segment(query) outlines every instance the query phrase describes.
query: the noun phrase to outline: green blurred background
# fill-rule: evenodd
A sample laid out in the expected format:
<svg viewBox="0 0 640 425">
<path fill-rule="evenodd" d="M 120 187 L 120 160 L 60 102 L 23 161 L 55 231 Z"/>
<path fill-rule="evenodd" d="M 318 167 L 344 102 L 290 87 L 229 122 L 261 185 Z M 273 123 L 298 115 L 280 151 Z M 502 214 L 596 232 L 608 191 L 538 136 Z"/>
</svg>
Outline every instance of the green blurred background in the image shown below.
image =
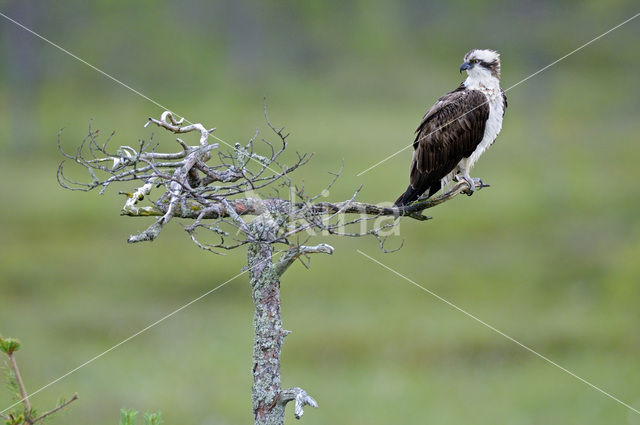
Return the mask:
<svg viewBox="0 0 640 425">
<path fill-rule="evenodd" d="M 358 248 L 634 406 L 640 409 L 640 203 L 638 199 L 640 20 L 632 22 L 508 92 L 509 106 L 500 139 L 472 172 L 493 185 L 470 198 L 460 197 L 430 211 L 432 222 L 401 221 L 404 248 L 395 254 L 381 254 L 374 239 L 326 240 L 337 248 L 334 256 L 313 257 L 310 271 L 296 264 L 282 280 L 284 324 L 294 333 L 286 339 L 283 355 L 283 386 L 303 386 L 322 407 L 306 411 L 304 424 L 640 424 L 636 414 L 357 254 Z M 505 89 L 639 11 L 637 1 L 486 1 L 482 2 L 362 1 L 67 1 L 45 2 L 0 0 L 0 10 L 188 119 L 218 128 L 216 135 L 230 142 L 244 142 L 263 126 L 262 99 L 267 96 L 272 121 L 289 129 L 291 149 L 316 153 L 314 160 L 295 175 L 311 189 L 323 187 L 344 158 L 345 170 L 330 197 L 339 201 L 363 184 L 362 201 L 393 201 L 406 188 L 410 151 L 406 151 L 359 178 L 355 174 L 411 142 L 413 129 L 435 98 L 459 85 L 461 57 L 471 48 L 495 48 L 502 53 Z M 244 249 L 220 258 L 195 248 L 176 221 L 152 244 L 126 245 L 126 236 L 149 225 L 149 220 L 119 217 L 123 200 L 114 187 L 103 196 L 65 191 L 56 184 L 56 132 L 64 126 L 63 145 L 72 150 L 86 133 L 90 118 L 103 132 L 117 131 L 114 145 L 131 144 L 153 132 L 141 126 L 161 109 L 1 18 L 0 131 L 0 332 L 23 340 L 19 358 L 28 387 L 35 390 L 239 272 L 246 258 Z M 82 398 L 50 424 L 116 424 L 120 407 L 162 411 L 168 424 L 250 424 L 252 307 L 246 274 L 218 291 L 35 396 L 33 403 L 42 410 L 77 390 Z M 2 392 L 0 407 L 10 404 L 9 394 Z"/>
</svg>

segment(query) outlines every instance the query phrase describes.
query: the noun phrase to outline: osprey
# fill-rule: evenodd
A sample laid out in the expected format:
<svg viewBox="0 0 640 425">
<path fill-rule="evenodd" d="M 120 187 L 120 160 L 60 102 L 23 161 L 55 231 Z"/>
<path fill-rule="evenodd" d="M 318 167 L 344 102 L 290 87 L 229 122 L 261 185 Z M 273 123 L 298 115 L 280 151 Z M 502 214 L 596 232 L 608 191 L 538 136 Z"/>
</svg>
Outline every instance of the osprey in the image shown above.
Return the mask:
<svg viewBox="0 0 640 425">
<path fill-rule="evenodd" d="M 482 154 L 495 140 L 501 129 L 507 102 L 505 94 L 500 85 L 500 60 L 499 53 L 493 50 L 476 50 L 467 53 L 459 70 L 467 72 L 468 77 L 459 87 L 441 97 L 426 113 L 416 131 L 416 138 L 413 144 L 414 150 L 410 173 L 410 184 L 405 192 L 395 202 L 396 207 L 406 205 L 416 200 L 428 190 L 428 198 L 446 185 L 449 181 L 463 179 L 469 186 L 469 195 L 473 194 L 476 182 L 469 175 L 470 170 Z"/>
</svg>

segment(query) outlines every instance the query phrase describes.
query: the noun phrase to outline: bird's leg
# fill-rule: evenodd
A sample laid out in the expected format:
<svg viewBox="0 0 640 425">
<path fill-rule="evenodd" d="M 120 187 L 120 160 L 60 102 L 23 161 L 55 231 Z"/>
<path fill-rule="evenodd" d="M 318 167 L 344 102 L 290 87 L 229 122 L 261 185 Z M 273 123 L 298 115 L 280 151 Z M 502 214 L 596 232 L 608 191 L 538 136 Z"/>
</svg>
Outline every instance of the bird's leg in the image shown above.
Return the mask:
<svg viewBox="0 0 640 425">
<path fill-rule="evenodd" d="M 463 175 L 462 173 L 461 177 L 467 184 L 469 186 L 467 190 L 466 188 L 464 191 L 468 196 L 472 196 L 475 191 L 475 179 L 471 178 L 466 170 L 463 170 Z"/>
<path fill-rule="evenodd" d="M 452 175 L 451 179 L 457 183 L 464 180 L 468 187 L 462 191 L 470 196 L 475 192 L 476 186 L 480 188 L 487 187 L 490 185 L 484 183 L 480 178 L 471 178 L 469 174 L 469 169 L 471 168 L 471 164 L 469 163 L 468 158 L 464 158 L 459 164 L 456 170 Z"/>
<path fill-rule="evenodd" d="M 461 162 L 462 167 L 459 167 L 460 171 L 460 177 L 458 177 L 458 181 L 461 177 L 467 184 L 469 188 L 464 191 L 468 196 L 472 196 L 475 191 L 475 181 L 471 178 L 469 174 L 470 164 L 467 158 Z"/>
</svg>

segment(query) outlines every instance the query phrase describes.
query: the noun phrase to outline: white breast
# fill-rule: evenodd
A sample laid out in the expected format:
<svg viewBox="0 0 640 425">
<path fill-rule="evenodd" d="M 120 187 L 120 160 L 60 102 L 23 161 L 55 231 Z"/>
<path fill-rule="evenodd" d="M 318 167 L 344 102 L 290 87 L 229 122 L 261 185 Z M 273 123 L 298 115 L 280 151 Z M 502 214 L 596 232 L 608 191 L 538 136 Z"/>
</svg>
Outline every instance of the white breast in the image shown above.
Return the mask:
<svg viewBox="0 0 640 425">
<path fill-rule="evenodd" d="M 477 88 L 487 96 L 489 103 L 490 110 L 488 119 L 485 126 L 484 136 L 480 143 L 472 154 L 469 159 L 470 167 L 474 165 L 482 154 L 495 140 L 501 130 L 504 112 L 504 101 L 499 87 L 495 89 Z"/>
<path fill-rule="evenodd" d="M 479 81 L 469 77 L 464 83 L 467 88 L 481 91 L 486 96 L 489 103 L 490 110 L 488 119 L 486 123 L 483 138 L 471 156 L 462 160 L 451 172 L 441 180 L 441 186 L 443 187 L 453 180 L 454 176 L 464 168 L 470 170 L 480 157 L 495 140 L 501 130 L 504 112 L 504 101 L 498 79 L 492 78 L 483 81 Z"/>
</svg>

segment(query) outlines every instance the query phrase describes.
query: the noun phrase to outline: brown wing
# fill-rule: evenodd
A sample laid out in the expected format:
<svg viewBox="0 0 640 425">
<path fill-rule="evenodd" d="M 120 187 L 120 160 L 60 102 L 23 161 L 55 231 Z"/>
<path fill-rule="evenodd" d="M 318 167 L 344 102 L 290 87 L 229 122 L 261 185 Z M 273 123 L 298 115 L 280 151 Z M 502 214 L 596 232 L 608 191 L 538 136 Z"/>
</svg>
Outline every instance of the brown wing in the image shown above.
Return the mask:
<svg viewBox="0 0 640 425">
<path fill-rule="evenodd" d="M 488 118 L 490 109 L 485 95 L 478 90 L 464 90 L 459 88 L 454 91 L 440 98 L 433 107 L 428 110 L 416 131 L 415 149 L 411 167 L 410 182 L 414 190 L 423 192 L 431 188 L 440 188 L 440 180 L 452 171 L 462 159 L 470 156 L 483 138 L 486 122 Z"/>
</svg>

